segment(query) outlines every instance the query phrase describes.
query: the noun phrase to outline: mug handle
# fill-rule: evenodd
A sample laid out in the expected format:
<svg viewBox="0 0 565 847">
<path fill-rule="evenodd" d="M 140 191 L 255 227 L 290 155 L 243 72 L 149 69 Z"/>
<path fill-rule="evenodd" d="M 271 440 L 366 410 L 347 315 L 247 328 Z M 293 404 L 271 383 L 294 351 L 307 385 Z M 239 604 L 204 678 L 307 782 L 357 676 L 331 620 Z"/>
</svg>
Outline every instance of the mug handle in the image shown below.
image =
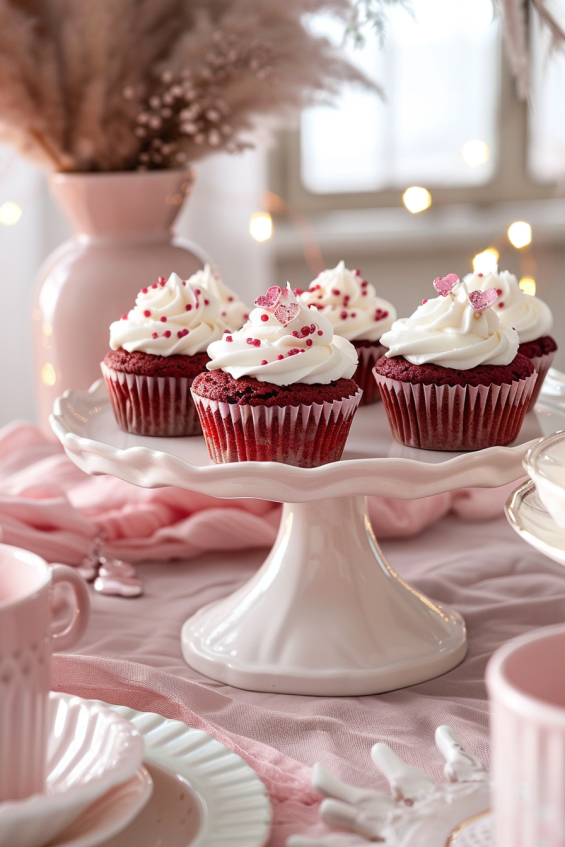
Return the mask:
<svg viewBox="0 0 565 847">
<path fill-rule="evenodd" d="M 50 566 L 52 571 L 52 584 L 68 582 L 73 589 L 76 601 L 75 612 L 72 620 L 64 631 L 53 634 L 53 650 L 57 652 L 70 648 L 78 642 L 85 632 L 88 625 L 90 614 L 90 599 L 87 584 L 77 571 L 71 567 L 59 564 L 55 564 Z"/>
</svg>

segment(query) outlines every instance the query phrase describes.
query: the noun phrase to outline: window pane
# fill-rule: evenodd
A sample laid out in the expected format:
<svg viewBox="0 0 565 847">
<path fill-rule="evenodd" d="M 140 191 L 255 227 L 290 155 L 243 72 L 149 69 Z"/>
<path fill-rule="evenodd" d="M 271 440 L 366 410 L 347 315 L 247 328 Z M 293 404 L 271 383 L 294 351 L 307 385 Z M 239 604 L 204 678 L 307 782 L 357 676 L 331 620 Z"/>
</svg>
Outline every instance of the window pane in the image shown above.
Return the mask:
<svg viewBox="0 0 565 847">
<path fill-rule="evenodd" d="M 361 51 L 348 47 L 350 58 L 385 89 L 386 103 L 375 95 L 349 87 L 344 90 L 336 107 L 314 106 L 303 113 L 301 130 L 301 167 L 303 184 L 314 193 L 373 191 L 419 183 L 431 186 L 474 185 L 486 183 L 493 176 L 497 152 L 496 125 L 498 96 L 499 54 L 497 25 L 492 19 L 491 0 L 413 0 L 414 19 L 402 8 L 391 8 L 385 48 L 381 50 L 374 35 L 368 32 L 366 46 Z M 317 21 L 317 28 L 338 39 L 326 22 Z"/>
<path fill-rule="evenodd" d="M 547 28 L 541 27 L 537 14 L 532 14 L 532 86 L 529 134 L 530 139 L 528 161 L 529 170 L 534 179 L 541 182 L 561 181 L 565 175 L 565 111 L 563 107 L 563 93 L 565 86 L 565 53 L 550 50 L 550 36 Z M 552 7 L 552 11 L 563 27 L 565 24 L 565 11 L 555 3 Z"/>
</svg>

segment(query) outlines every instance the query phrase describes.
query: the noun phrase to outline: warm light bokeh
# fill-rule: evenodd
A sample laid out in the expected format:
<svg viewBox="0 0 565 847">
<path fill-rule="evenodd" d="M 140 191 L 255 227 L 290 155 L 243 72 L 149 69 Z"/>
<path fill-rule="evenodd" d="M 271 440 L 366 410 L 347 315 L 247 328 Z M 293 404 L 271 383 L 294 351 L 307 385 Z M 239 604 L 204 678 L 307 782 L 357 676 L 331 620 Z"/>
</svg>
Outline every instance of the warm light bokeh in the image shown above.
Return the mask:
<svg viewBox="0 0 565 847">
<path fill-rule="evenodd" d="M 425 188 L 417 186 L 413 186 L 408 188 L 407 188 L 403 195 L 403 201 L 405 206 L 411 213 L 415 214 L 425 210 L 431 206 L 432 200 L 430 192 Z"/>
<path fill-rule="evenodd" d="M 12 201 L 5 201 L 0 207 L 0 224 L 7 226 L 15 225 L 20 219 L 22 215 L 22 209 L 18 204 Z"/>
<path fill-rule="evenodd" d="M 478 167 L 486 163 L 490 156 L 490 150 L 488 144 L 481 140 L 469 140 L 462 145 L 461 152 L 462 158 L 469 167 Z"/>
<path fill-rule="evenodd" d="M 498 264 L 499 254 L 496 248 L 490 247 L 484 251 L 476 255 L 473 259 L 473 269 L 475 273 L 487 274 L 492 272 L 496 273 L 498 269 Z"/>
<path fill-rule="evenodd" d="M 507 232 L 509 240 L 513 246 L 519 249 L 524 247 L 530 244 L 532 240 L 532 231 L 531 226 L 529 223 L 522 221 L 517 221 L 510 225 Z"/>
<path fill-rule="evenodd" d="M 273 223 L 271 215 L 266 212 L 259 212 L 251 215 L 249 223 L 249 229 L 250 233 L 255 240 L 262 242 L 270 239 L 273 233 Z"/>
<path fill-rule="evenodd" d="M 526 276 L 519 280 L 519 285 L 524 293 L 533 296 L 536 294 L 536 284 L 535 280 L 531 277 Z"/>
</svg>

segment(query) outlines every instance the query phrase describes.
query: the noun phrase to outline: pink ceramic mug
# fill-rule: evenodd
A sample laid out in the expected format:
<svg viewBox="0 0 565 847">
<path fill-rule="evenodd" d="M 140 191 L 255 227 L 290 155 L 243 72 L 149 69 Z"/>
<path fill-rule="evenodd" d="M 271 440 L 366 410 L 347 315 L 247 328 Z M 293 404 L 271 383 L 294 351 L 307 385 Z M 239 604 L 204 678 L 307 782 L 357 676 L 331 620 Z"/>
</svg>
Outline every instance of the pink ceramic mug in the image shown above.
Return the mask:
<svg viewBox="0 0 565 847">
<path fill-rule="evenodd" d="M 493 800 L 496 847 L 562 847 L 565 843 L 565 625 L 559 625 L 536 630 L 511 641 L 495 652 L 488 665 L 486 679 L 491 705 Z"/>
<path fill-rule="evenodd" d="M 62 650 L 74 645 L 85 631 L 88 621 L 90 605 L 87 585 L 77 572 L 64 565 L 49 566 L 38 556 L 22 549 L 0 544 L 0 801 L 20 799 L 44 790 L 47 746 L 47 701 L 50 688 L 50 666 L 53 649 Z M 52 631 L 52 585 L 61 582 L 70 583 L 75 596 L 74 617 L 65 630 L 55 635 Z"/>
</svg>

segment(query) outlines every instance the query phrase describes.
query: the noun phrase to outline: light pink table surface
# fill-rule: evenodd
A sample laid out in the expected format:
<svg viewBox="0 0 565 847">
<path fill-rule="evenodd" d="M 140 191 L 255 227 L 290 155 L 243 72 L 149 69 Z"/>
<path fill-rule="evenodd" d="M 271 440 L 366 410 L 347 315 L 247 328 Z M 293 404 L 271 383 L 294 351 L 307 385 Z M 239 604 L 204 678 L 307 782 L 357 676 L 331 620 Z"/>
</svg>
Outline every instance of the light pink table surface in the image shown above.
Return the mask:
<svg viewBox="0 0 565 847">
<path fill-rule="evenodd" d="M 189 668 L 182 659 L 179 638 L 182 622 L 202 605 L 233 591 L 258 567 L 265 555 L 261 550 L 234 554 L 210 554 L 186 563 L 142 565 L 138 569 L 147 589 L 144 597 L 132 600 L 94 595 L 92 620 L 87 634 L 74 653 L 117 658 L 148 665 L 214 690 L 221 696 L 210 703 L 210 718 L 229 732 L 259 741 L 308 766 L 318 761 L 337 776 L 358 785 L 386 788 L 370 761 L 369 750 L 376 740 L 388 742 L 407 762 L 427 769 L 441 780 L 441 759 L 432 741 L 437 724 L 452 724 L 463 745 L 489 765 L 488 710 L 483 679 L 486 662 L 498 645 L 525 631 L 565 620 L 565 571 L 529 547 L 512 531 L 504 518 L 469 524 L 448 516 L 413 539 L 385 542 L 382 549 L 401 576 L 433 598 L 448 603 L 462 613 L 468 625 L 469 651 L 464 663 L 443 677 L 410 688 L 380 695 L 351 698 L 320 698 L 247 692 L 208 680 Z"/>
</svg>

